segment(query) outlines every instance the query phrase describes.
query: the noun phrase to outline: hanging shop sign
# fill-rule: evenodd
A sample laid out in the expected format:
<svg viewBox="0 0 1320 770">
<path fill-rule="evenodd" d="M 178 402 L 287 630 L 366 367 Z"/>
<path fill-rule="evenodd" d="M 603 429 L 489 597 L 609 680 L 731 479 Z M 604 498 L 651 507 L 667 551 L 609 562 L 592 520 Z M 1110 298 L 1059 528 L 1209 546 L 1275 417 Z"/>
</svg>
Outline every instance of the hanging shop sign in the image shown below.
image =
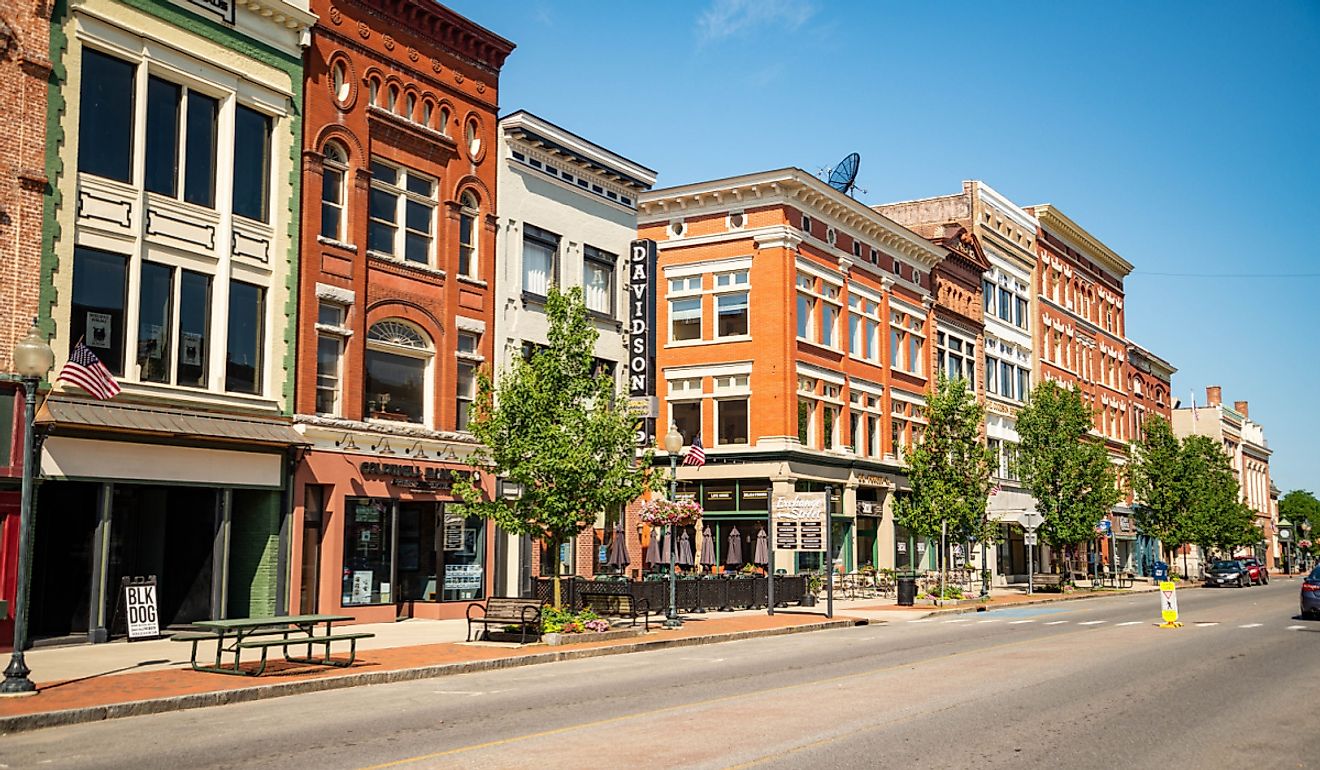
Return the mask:
<svg viewBox="0 0 1320 770">
<path fill-rule="evenodd" d="M 451 489 L 454 479 L 461 475 L 469 475 L 475 484 L 480 482 L 480 471 L 473 471 L 395 463 L 384 463 L 376 461 L 364 461 L 359 464 L 359 470 L 364 477 L 385 477 L 393 487 L 421 490 L 447 491 Z"/>
<path fill-rule="evenodd" d="M 655 240 L 641 239 L 631 243 L 628 265 L 628 388 L 630 397 L 635 400 L 646 399 L 648 404 L 653 404 L 653 398 L 656 394 L 655 335 L 655 275 L 657 263 L 657 249 Z M 648 408 L 638 428 L 637 440 L 638 446 L 648 446 L 652 442 L 655 430 L 655 408 Z"/>
<path fill-rule="evenodd" d="M 789 494 L 779 495 L 774 498 L 771 514 L 775 536 L 775 547 L 782 550 L 801 551 L 825 551 L 826 502 L 824 493 L 793 492 Z"/>
</svg>

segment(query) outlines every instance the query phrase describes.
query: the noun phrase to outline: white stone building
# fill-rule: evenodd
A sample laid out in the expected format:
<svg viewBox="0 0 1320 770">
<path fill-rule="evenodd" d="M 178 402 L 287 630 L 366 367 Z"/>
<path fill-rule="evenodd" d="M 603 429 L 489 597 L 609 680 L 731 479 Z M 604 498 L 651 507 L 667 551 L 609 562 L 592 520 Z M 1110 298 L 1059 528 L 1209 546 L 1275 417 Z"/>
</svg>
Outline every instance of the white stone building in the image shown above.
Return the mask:
<svg viewBox="0 0 1320 770">
<path fill-rule="evenodd" d="M 585 301 L 600 335 L 595 347 L 598 361 L 622 380 L 625 357 L 626 277 L 622 271 L 631 241 L 636 238 L 636 198 L 654 185 L 657 173 L 526 111 L 518 111 L 500 120 L 497 202 L 498 217 L 495 331 L 497 370 L 501 371 L 528 347 L 547 343 L 548 320 L 543 305 L 549 286 L 582 287 Z M 529 542 L 507 536 L 505 564 L 497 565 L 502 589 L 516 596 L 529 578 L 533 563 Z M 599 551 L 588 532 L 579 548 L 569 548 L 563 569 L 567 573 L 592 574 L 592 561 Z M 596 532 L 612 529 L 597 521 Z"/>
</svg>

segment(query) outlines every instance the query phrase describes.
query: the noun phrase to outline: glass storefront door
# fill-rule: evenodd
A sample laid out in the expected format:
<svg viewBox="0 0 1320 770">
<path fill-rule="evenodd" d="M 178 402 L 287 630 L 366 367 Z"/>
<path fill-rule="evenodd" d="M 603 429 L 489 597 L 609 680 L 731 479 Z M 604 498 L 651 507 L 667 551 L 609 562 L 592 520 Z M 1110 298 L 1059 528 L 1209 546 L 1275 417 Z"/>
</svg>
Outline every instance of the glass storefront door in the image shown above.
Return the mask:
<svg viewBox="0 0 1320 770">
<path fill-rule="evenodd" d="M 465 516 L 460 506 L 450 503 L 399 501 L 386 499 L 348 498 L 346 502 L 342 602 L 344 606 L 378 605 L 407 602 L 466 601 L 484 598 L 486 521 L 478 516 Z"/>
<path fill-rule="evenodd" d="M 391 501 L 363 498 L 347 498 L 345 503 L 343 572 L 342 581 L 342 606 L 386 604 L 391 603 L 392 573 L 393 563 L 392 530 L 393 508 Z"/>
<path fill-rule="evenodd" d="M 400 502 L 398 506 L 398 537 L 397 576 L 400 599 L 415 601 L 437 601 L 437 576 L 436 565 L 437 543 L 437 522 L 440 506 L 436 503 Z"/>
</svg>

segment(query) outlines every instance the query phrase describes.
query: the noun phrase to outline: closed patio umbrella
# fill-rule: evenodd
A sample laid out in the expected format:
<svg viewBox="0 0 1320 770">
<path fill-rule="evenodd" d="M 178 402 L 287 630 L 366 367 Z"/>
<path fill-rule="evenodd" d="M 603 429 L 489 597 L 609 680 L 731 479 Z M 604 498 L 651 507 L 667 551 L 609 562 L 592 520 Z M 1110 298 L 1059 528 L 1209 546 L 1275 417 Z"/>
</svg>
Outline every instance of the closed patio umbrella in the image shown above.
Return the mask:
<svg viewBox="0 0 1320 770">
<path fill-rule="evenodd" d="M 630 560 L 627 552 L 625 532 L 621 521 L 615 529 L 614 536 L 611 542 L 607 558 L 607 565 L 619 569 L 621 573 L 629 566 Z"/>
<path fill-rule="evenodd" d="M 661 564 L 664 560 L 660 546 L 660 528 L 652 526 L 650 530 L 650 541 L 645 556 L 645 560 L 647 564 L 653 566 Z"/>
<path fill-rule="evenodd" d="M 726 565 L 735 566 L 741 566 L 743 562 L 742 551 L 742 543 L 741 536 L 736 526 L 731 528 L 729 535 L 728 548 L 725 561 Z"/>
<path fill-rule="evenodd" d="M 763 566 L 768 564 L 768 549 L 767 534 L 765 528 L 760 528 L 756 539 L 753 562 L 754 564 Z"/>
<path fill-rule="evenodd" d="M 702 566 L 708 569 L 714 567 L 716 563 L 715 542 L 710 527 L 706 526 L 703 531 L 700 562 Z"/>
<path fill-rule="evenodd" d="M 691 537 L 685 527 L 681 532 L 677 541 L 675 563 L 681 566 L 690 567 L 693 565 L 693 550 Z"/>
</svg>

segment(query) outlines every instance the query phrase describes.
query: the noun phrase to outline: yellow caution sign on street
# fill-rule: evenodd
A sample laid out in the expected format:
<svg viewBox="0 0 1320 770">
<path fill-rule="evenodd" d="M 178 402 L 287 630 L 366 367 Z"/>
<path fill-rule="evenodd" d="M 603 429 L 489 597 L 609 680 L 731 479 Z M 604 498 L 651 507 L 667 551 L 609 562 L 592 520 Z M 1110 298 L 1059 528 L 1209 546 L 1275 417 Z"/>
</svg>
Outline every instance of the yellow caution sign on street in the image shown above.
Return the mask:
<svg viewBox="0 0 1320 770">
<path fill-rule="evenodd" d="M 1178 611 L 1176 595 L 1176 584 L 1171 581 L 1161 581 L 1159 585 L 1161 600 L 1161 614 L 1163 622 L 1159 627 L 1164 628 L 1178 628 L 1182 626 L 1178 619 Z"/>
</svg>

